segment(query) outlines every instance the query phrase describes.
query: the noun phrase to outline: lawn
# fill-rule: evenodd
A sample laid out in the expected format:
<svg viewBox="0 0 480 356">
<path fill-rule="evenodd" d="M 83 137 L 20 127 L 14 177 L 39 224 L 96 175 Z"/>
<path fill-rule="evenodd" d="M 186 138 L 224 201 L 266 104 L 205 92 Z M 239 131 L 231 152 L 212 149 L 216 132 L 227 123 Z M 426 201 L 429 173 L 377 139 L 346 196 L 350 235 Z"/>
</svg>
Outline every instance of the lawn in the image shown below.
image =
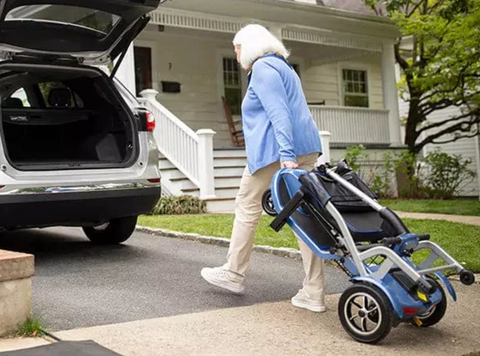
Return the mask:
<svg viewBox="0 0 480 356">
<path fill-rule="evenodd" d="M 465 263 L 465 267 L 475 272 L 480 272 L 480 227 L 435 220 L 403 219 L 411 231 L 419 233 L 430 233 L 433 241 L 437 242 L 448 252 L 461 263 Z M 210 215 L 142 216 L 139 220 L 139 225 L 170 230 L 203 235 L 230 238 L 233 220 L 233 215 L 225 214 L 208 214 Z M 272 218 L 268 216 L 262 216 L 256 235 L 255 245 L 269 245 L 275 247 L 285 247 L 298 248 L 296 240 L 288 225 L 278 233 L 274 232 L 269 226 Z"/>
<path fill-rule="evenodd" d="M 382 200 L 380 204 L 387 206 L 393 210 L 408 212 L 430 213 L 449 214 L 457 215 L 480 216 L 480 200 Z"/>
</svg>

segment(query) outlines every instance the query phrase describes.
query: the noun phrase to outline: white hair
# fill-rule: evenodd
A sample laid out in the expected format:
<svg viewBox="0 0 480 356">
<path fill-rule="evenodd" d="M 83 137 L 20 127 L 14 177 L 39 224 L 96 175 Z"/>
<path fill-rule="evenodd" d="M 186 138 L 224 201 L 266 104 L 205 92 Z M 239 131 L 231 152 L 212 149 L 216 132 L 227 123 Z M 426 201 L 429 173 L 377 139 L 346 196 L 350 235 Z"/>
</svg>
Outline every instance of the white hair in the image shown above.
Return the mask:
<svg viewBox="0 0 480 356">
<path fill-rule="evenodd" d="M 238 31 L 233 40 L 233 45 L 241 47 L 240 64 L 244 70 L 249 70 L 257 59 L 268 53 L 275 53 L 281 55 L 287 59 L 289 55 L 289 52 L 280 40 L 273 35 L 269 30 L 262 26 L 257 24 L 251 24 L 244 27 L 239 31 Z"/>
</svg>

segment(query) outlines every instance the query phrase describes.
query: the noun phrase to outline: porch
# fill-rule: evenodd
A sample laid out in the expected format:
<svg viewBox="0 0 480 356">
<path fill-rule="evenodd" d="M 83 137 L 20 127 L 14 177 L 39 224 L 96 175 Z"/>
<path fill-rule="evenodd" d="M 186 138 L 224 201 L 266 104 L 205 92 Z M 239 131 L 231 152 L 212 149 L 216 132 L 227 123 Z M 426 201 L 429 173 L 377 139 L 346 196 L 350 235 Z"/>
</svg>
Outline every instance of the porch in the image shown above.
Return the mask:
<svg viewBox="0 0 480 356">
<path fill-rule="evenodd" d="M 155 137 L 165 163 L 162 171 L 164 185 L 174 194 L 190 193 L 211 199 L 233 199 L 235 186 L 244 165 L 242 154 L 228 149 L 233 146 L 225 113 L 222 104 L 222 97 L 227 97 L 234 112 L 234 119 L 240 119 L 239 104 L 246 89 L 245 74 L 236 67 L 231 42 L 234 33 L 245 24 L 254 22 L 263 24 L 284 41 L 293 54 L 290 58 L 301 78 L 312 115 L 320 130 L 331 133 L 331 148 L 342 148 L 360 143 L 367 146 L 387 148 L 400 143 L 400 131 L 393 51 L 393 32 L 390 23 L 359 21 L 355 34 L 338 30 L 345 18 L 336 18 L 332 22 L 332 14 L 315 14 L 316 20 L 322 19 L 323 28 L 299 26 L 312 7 L 294 6 L 297 11 L 290 11 L 290 22 L 281 23 L 273 22 L 266 11 L 268 2 L 247 1 L 255 8 L 256 18 L 247 20 L 242 16 L 234 17 L 218 13 L 222 9 L 240 2 L 235 0 L 209 1 L 194 4 L 179 0 L 166 7 L 162 6 L 152 14 L 152 21 L 134 43 L 117 75 L 138 96 L 143 95 L 142 101 L 154 112 L 157 122 Z M 208 4 L 217 6 L 214 15 L 208 9 Z M 219 188 L 230 188 L 228 198 Z M 223 182 L 217 177 L 226 177 L 228 183 Z M 387 37 L 377 38 L 377 32 Z M 182 185 L 172 184 L 181 181 Z"/>
</svg>

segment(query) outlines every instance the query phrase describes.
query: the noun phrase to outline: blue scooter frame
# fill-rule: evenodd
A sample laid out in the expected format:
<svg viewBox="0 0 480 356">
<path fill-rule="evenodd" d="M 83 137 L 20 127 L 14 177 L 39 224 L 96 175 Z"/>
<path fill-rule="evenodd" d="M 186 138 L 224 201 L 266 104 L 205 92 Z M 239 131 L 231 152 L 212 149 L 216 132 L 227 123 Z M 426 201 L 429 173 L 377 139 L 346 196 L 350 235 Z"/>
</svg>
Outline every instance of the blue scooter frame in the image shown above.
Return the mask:
<svg viewBox="0 0 480 356">
<path fill-rule="evenodd" d="M 418 235 L 408 231 L 396 214 L 376 201 L 336 173 L 337 167 L 332 168 L 321 166 L 318 171 L 310 172 L 303 170 L 280 169 L 274 176 L 271 185 L 271 199 L 277 216 L 271 226 L 278 232 L 286 222 L 298 237 L 302 239 L 319 258 L 326 260 L 332 260 L 339 264 L 350 277 L 354 285 L 343 294 L 339 306 L 339 316 L 346 331 L 357 341 L 369 343 L 377 343 L 389 333 L 391 326 L 396 326 L 401 322 L 411 322 L 419 326 L 431 326 L 442 318 L 446 308 L 446 297 L 439 283 L 432 277 L 433 275 L 443 282 L 454 300 L 456 296 L 453 286 L 441 272 L 447 270 L 452 270 L 459 274 L 463 284 L 472 284 L 474 280 L 473 274 L 466 270 L 436 243 L 429 241 L 429 234 Z M 381 216 L 399 227 L 402 233 L 397 236 L 388 237 L 377 243 L 359 244 L 353 238 L 348 224 L 339 211 L 331 201 L 331 196 L 319 182 L 319 175 L 323 175 L 341 185 L 363 201 Z M 327 224 L 326 230 L 331 234 L 332 243 L 321 246 L 305 230 L 293 216 L 294 212 L 317 219 L 319 223 Z M 428 250 L 428 256 L 417 266 L 411 261 L 411 254 L 421 250 Z M 336 227 L 331 226 L 316 207 L 320 206 L 336 221 Z M 286 204 L 281 198 L 281 180 L 287 189 L 290 199 Z M 368 330 L 368 323 L 377 324 L 372 330 Z M 371 262 L 381 255 L 381 263 Z M 443 265 L 433 267 L 438 260 L 443 261 Z M 356 307 L 360 310 L 352 312 L 350 307 Z M 363 304 L 358 302 L 354 299 L 363 298 Z M 345 162 L 341 162 L 345 167 L 349 169 Z M 307 187 L 306 181 L 310 182 Z"/>
</svg>

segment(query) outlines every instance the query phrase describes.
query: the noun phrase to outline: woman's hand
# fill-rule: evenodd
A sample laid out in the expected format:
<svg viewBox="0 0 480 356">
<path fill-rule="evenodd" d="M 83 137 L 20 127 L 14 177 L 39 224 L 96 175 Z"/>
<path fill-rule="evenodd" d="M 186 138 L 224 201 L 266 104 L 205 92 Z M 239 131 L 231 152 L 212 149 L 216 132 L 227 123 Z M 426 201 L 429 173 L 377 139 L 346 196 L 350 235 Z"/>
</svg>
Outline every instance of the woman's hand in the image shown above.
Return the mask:
<svg viewBox="0 0 480 356">
<path fill-rule="evenodd" d="M 298 166 L 297 162 L 291 161 L 285 161 L 280 163 L 282 168 L 294 169 L 298 168 Z"/>
</svg>

